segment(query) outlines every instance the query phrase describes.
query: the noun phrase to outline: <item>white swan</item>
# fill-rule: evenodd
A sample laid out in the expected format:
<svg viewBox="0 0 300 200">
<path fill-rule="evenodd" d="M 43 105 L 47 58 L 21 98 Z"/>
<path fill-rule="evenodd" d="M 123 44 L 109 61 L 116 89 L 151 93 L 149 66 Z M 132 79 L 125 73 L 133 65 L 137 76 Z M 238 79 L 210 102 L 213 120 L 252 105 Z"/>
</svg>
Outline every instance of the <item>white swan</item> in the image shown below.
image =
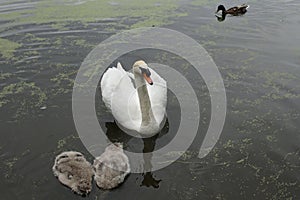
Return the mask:
<svg viewBox="0 0 300 200">
<path fill-rule="evenodd" d="M 159 132 L 164 124 L 167 99 L 167 88 L 166 81 L 162 78 L 143 61 L 141 60 L 134 63 L 133 68 L 133 74 L 124 70 L 120 63 L 117 64 L 117 67 L 109 68 L 103 75 L 101 82 L 102 97 L 105 104 L 111 111 L 118 124 L 123 128 L 130 130 L 136 131 L 141 135 L 145 137 L 153 136 Z"/>
</svg>

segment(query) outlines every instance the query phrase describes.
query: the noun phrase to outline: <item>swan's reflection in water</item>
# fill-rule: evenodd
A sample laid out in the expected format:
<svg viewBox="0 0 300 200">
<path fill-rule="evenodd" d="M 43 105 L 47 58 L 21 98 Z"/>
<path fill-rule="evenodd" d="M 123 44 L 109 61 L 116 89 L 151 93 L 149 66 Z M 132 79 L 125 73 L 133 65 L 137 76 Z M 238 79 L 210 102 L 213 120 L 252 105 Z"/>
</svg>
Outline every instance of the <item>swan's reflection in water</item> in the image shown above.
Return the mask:
<svg viewBox="0 0 300 200">
<path fill-rule="evenodd" d="M 152 156 L 152 153 L 149 154 L 143 154 L 144 162 L 144 169 L 149 172 L 145 172 L 147 173 L 143 174 L 143 178 L 144 178 L 141 184 L 141 186 L 145 186 L 148 187 L 153 186 L 151 187 L 158 188 L 159 186 L 159 182 L 162 180 L 157 180 L 153 177 L 153 173 L 151 172 L 152 166 L 151 160 Z M 154 150 L 156 141 L 159 136 L 160 135 L 156 135 L 149 138 L 143 138 L 144 147 L 143 149 L 143 153 L 153 152 Z"/>
<path fill-rule="evenodd" d="M 141 152 L 146 153 L 148 154 L 143 154 L 144 163 L 144 167 L 145 171 L 149 171 L 147 172 L 142 174 L 143 178 L 142 182 L 141 182 L 140 186 L 159 188 L 159 184 L 161 181 L 161 179 L 155 179 L 155 176 L 151 170 L 152 169 L 152 165 L 151 161 L 152 157 L 152 152 L 155 150 L 156 142 L 158 139 L 169 132 L 169 124 L 167 119 L 166 122 L 164 126 L 161 131 L 157 134 L 151 137 L 147 138 L 138 138 L 127 134 L 120 129 L 115 122 L 106 122 L 105 125 L 107 129 L 106 135 L 111 142 L 122 142 L 124 146 L 124 148 L 128 151 Z M 138 144 L 134 146 L 134 150 L 129 147 L 129 143 Z M 137 145 L 142 142 L 142 146 Z"/>
</svg>

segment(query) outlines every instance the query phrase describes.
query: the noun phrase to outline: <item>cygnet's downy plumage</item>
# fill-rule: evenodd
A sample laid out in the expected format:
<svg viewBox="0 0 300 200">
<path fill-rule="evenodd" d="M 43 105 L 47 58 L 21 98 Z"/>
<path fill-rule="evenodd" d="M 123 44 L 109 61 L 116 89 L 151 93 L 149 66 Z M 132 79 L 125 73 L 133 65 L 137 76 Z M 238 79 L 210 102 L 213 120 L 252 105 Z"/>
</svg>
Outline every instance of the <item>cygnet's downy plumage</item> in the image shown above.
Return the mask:
<svg viewBox="0 0 300 200">
<path fill-rule="evenodd" d="M 54 165 L 52 169 L 54 174 L 58 179 L 61 183 L 70 188 L 76 193 L 80 195 L 84 195 L 88 194 L 91 190 L 92 189 L 92 185 L 93 169 L 91 165 L 80 152 L 72 151 L 68 151 L 60 154 L 56 157 Z"/>
<path fill-rule="evenodd" d="M 124 154 L 123 149 L 123 145 L 119 143 L 115 143 L 117 144 L 112 144 L 107 147 L 106 148 L 104 153 L 100 156 L 95 159 L 93 165 L 95 173 L 95 180 L 99 188 L 106 189 L 111 189 L 116 187 L 121 183 L 123 182 L 125 178 L 130 172 L 130 167 L 128 157 Z"/>
</svg>

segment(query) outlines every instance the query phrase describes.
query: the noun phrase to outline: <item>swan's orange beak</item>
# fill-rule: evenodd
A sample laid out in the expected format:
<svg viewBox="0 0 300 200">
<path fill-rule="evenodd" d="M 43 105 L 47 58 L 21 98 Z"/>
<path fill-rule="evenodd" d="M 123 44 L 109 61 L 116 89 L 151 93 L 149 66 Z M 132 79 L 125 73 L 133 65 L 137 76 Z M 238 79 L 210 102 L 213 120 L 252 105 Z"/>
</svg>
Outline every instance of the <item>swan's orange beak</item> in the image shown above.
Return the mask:
<svg viewBox="0 0 300 200">
<path fill-rule="evenodd" d="M 146 73 L 143 73 L 143 76 L 147 82 L 151 85 L 153 85 L 153 82 L 151 78 L 149 77 L 151 76 L 147 76 Z"/>
</svg>

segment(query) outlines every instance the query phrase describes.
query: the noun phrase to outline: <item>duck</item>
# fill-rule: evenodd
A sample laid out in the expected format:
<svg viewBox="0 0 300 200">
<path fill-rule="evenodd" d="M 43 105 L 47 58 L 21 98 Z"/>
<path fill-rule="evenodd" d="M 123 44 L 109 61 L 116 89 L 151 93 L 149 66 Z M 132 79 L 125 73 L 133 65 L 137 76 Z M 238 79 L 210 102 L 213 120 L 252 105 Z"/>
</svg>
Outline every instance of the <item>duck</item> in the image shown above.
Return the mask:
<svg viewBox="0 0 300 200">
<path fill-rule="evenodd" d="M 91 164 L 86 160 L 82 153 L 75 151 L 66 151 L 56 156 L 52 169 L 54 176 L 58 178 L 59 182 L 68 187 L 75 193 L 80 195 L 85 196 L 91 192 L 92 186 L 92 178 L 94 174 L 93 168 Z"/>
<path fill-rule="evenodd" d="M 226 15 L 229 14 L 235 16 L 242 15 L 246 13 L 248 8 L 250 7 L 250 6 L 246 4 L 241 4 L 243 5 L 233 7 L 226 10 L 224 5 L 219 5 L 216 12 L 217 14 L 221 9 L 222 13 L 222 17 L 225 18 Z"/>
<path fill-rule="evenodd" d="M 129 160 L 127 156 L 123 151 L 123 147 L 122 143 L 114 143 L 106 147 L 105 152 L 98 157 L 95 158 L 93 165 L 95 176 L 95 180 L 98 187 L 102 189 L 107 190 L 115 188 L 120 185 L 124 181 L 126 177 L 130 172 L 130 167 Z"/>
<path fill-rule="evenodd" d="M 116 67 L 108 68 L 107 70 L 103 75 L 101 81 L 101 87 L 102 99 L 105 105 L 111 112 L 118 126 L 127 133 L 131 131 L 143 137 L 150 137 L 157 134 L 163 127 L 166 117 L 167 91 L 167 82 L 161 77 L 142 60 L 137 60 L 132 67 L 132 73 L 125 71 L 120 62 L 118 62 Z"/>
</svg>

